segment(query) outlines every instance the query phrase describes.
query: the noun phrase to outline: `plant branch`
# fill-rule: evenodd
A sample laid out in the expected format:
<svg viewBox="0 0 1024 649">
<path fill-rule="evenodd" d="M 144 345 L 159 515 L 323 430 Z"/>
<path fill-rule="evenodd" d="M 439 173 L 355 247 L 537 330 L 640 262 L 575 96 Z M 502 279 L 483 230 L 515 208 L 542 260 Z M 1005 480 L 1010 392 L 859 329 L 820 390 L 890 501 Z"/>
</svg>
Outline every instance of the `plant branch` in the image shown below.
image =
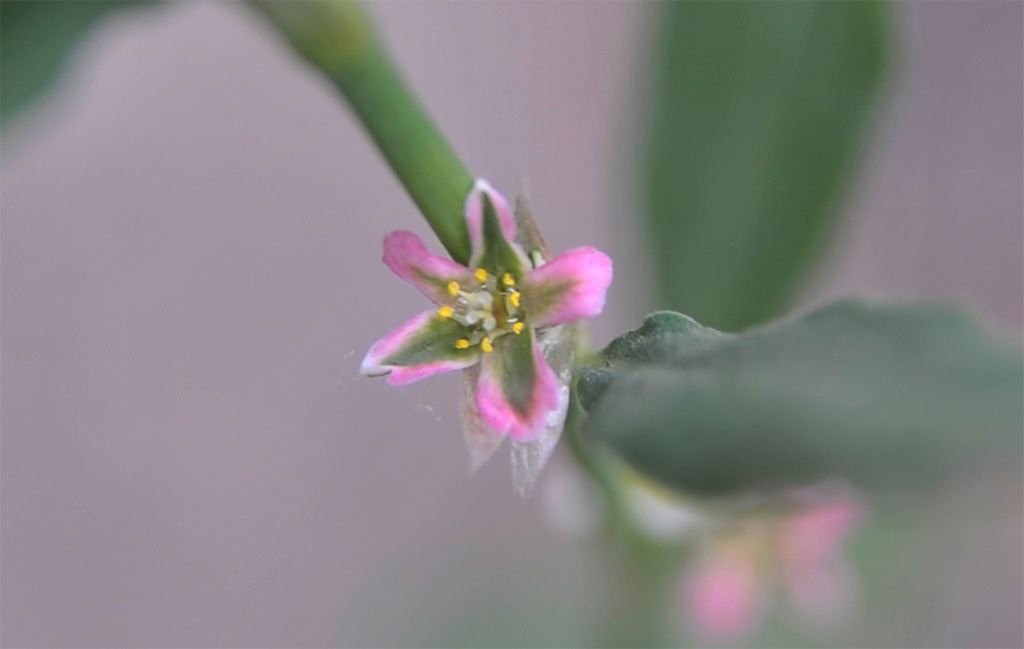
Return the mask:
<svg viewBox="0 0 1024 649">
<path fill-rule="evenodd" d="M 343 0 L 322 0 L 314 2 L 283 2 L 271 0 L 250 0 L 250 4 L 274 26 L 306 60 L 340 90 L 405 188 L 453 259 L 464 264 L 469 260 L 470 247 L 468 231 L 463 217 L 464 201 L 472 186 L 472 177 L 422 108 L 382 48 L 366 9 L 360 3 Z"/>
</svg>

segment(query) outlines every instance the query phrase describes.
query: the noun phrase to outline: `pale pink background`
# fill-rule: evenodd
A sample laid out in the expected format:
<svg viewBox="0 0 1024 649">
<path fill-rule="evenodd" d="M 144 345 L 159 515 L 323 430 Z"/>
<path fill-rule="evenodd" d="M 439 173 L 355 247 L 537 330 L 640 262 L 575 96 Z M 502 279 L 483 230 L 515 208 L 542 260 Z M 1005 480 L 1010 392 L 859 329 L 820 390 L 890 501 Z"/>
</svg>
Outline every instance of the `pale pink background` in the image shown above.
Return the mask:
<svg viewBox="0 0 1024 649">
<path fill-rule="evenodd" d="M 453 591 L 491 571 L 497 590 L 533 589 L 546 575 L 550 592 L 531 600 L 498 594 L 491 608 L 512 611 L 562 605 L 567 627 L 594 589 L 573 562 L 578 553 L 546 524 L 541 497 L 522 504 L 512 494 L 504 455 L 469 480 L 455 411 L 455 376 L 399 389 L 357 376 L 358 362 L 373 340 L 426 305 L 416 291 L 390 275 L 379 260 L 381 236 L 396 227 L 429 234 L 390 172 L 332 91 L 302 68 L 242 6 L 212 3 L 175 5 L 121 17 L 95 31 L 49 104 L 4 134 L 2 189 L 2 639 L 6 646 L 291 646 L 428 643 L 462 620 L 438 602 L 397 602 L 380 592 L 429 595 L 434 580 Z M 637 323 L 650 303 L 627 175 L 649 6 L 610 3 L 388 3 L 374 6 L 388 40 L 415 88 L 469 167 L 511 195 L 526 182 L 553 250 L 589 243 L 612 253 L 618 270 L 608 309 L 592 328 L 598 343 Z M 953 296 L 974 305 L 1019 340 L 1022 317 L 1022 7 L 1020 3 L 898 4 L 903 61 L 892 84 L 895 92 L 850 202 L 843 239 L 808 300 L 861 290 L 896 296 Z"/>
</svg>

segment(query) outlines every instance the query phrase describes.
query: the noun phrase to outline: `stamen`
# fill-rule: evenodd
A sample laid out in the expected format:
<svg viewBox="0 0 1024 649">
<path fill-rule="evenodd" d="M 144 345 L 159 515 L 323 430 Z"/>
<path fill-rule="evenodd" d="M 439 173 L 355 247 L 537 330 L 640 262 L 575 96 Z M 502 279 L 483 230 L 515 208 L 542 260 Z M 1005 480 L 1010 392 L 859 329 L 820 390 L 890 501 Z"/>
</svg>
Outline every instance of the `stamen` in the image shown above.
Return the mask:
<svg viewBox="0 0 1024 649">
<path fill-rule="evenodd" d="M 516 277 L 509 271 L 496 275 L 482 268 L 472 269 L 472 279 L 468 288 L 455 281 L 448 282 L 445 288 L 454 299 L 450 304 L 437 306 L 436 315 L 442 319 L 450 318 L 466 327 L 465 337 L 454 341 L 454 347 L 460 350 L 472 349 L 479 345 L 481 352 L 486 354 L 494 352 L 494 341 L 506 334 L 520 335 L 527 330 L 524 318 L 522 293 L 518 290 Z"/>
</svg>

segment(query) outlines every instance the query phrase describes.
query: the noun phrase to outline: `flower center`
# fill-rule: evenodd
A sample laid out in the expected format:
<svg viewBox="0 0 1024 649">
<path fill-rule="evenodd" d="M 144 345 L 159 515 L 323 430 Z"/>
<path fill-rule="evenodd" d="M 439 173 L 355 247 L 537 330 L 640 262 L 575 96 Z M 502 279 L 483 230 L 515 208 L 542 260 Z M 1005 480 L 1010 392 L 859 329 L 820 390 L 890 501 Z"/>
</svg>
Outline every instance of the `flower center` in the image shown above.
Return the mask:
<svg viewBox="0 0 1024 649">
<path fill-rule="evenodd" d="M 474 272 L 475 286 L 463 286 L 454 281 L 448 283 L 447 290 L 454 303 L 438 308 L 437 315 L 441 318 L 451 318 L 467 328 L 464 337 L 455 342 L 456 349 L 466 349 L 478 345 L 485 354 L 493 351 L 493 341 L 505 334 L 521 334 L 525 327 L 525 314 L 521 304 L 521 294 L 512 275 L 506 272 L 499 278 L 488 273 L 483 269 L 478 269 Z"/>
</svg>

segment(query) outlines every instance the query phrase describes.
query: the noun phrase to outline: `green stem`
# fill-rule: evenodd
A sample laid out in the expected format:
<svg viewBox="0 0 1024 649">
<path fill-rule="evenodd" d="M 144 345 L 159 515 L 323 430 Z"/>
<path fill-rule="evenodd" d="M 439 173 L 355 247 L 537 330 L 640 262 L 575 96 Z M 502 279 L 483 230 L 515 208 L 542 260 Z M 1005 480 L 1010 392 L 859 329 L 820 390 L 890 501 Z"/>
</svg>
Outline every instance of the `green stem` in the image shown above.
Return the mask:
<svg viewBox="0 0 1024 649">
<path fill-rule="evenodd" d="M 298 1 L 250 0 L 250 4 L 269 20 L 272 25 L 286 37 L 298 52 L 340 90 L 421 212 L 453 259 L 464 264 L 468 262 L 470 253 L 469 234 L 463 217 L 464 201 L 472 186 L 472 177 L 419 104 L 381 46 L 366 10 L 360 3 L 342 0 Z"/>
<path fill-rule="evenodd" d="M 663 551 L 655 557 L 640 557 L 621 552 L 622 548 L 612 551 L 606 564 L 610 584 L 604 628 L 598 642 L 601 646 L 638 648 L 643 647 L 663 647 L 675 644 L 669 622 L 670 595 L 674 580 L 677 576 L 678 553 L 670 554 Z"/>
<path fill-rule="evenodd" d="M 634 523 L 621 471 L 615 461 L 583 438 L 580 425 L 585 415 L 578 402 L 574 389 L 565 428 L 565 440 L 574 457 L 600 491 L 605 506 L 607 535 L 603 550 L 608 557 L 606 577 L 609 581 L 608 613 L 598 642 L 603 646 L 658 647 L 670 644 L 671 636 L 667 618 L 668 596 L 684 551 L 679 545 L 666 545 L 654 540 Z"/>
</svg>

